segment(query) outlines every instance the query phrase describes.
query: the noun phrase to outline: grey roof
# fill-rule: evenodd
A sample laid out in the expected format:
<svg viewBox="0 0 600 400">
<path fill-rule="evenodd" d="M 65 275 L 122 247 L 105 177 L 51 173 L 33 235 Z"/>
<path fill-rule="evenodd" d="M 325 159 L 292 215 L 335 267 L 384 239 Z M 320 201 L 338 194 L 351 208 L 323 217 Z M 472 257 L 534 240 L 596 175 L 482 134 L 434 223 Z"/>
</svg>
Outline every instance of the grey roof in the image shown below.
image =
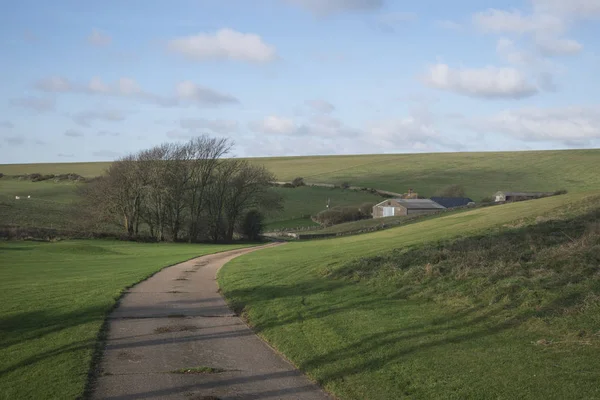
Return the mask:
<svg viewBox="0 0 600 400">
<path fill-rule="evenodd" d="M 429 199 L 393 199 L 401 205 L 408 209 L 444 209 L 445 207 Z"/>
<path fill-rule="evenodd" d="M 453 208 L 458 207 L 465 206 L 474 201 L 469 198 L 453 197 L 431 197 L 430 199 L 435 202 L 447 208 Z"/>
</svg>

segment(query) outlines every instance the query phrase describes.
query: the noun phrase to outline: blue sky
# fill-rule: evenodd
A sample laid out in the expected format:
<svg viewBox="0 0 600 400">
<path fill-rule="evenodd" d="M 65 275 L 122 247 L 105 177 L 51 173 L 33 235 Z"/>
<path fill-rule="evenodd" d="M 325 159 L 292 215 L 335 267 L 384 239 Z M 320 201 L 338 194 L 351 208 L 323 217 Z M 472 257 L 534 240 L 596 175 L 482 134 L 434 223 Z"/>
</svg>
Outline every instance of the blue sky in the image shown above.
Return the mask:
<svg viewBox="0 0 600 400">
<path fill-rule="evenodd" d="M 600 146 L 600 47 L 600 0 L 538 0 L 506 1 L 476 0 L 402 2 L 387 0 L 234 0 L 122 1 L 84 2 L 77 0 L 46 2 L 23 0 L 0 2 L 0 14 L 0 163 L 90 161 L 110 160 L 167 141 L 183 141 L 200 134 L 229 137 L 236 143 L 235 156 L 258 156 L 580 148 Z"/>
</svg>

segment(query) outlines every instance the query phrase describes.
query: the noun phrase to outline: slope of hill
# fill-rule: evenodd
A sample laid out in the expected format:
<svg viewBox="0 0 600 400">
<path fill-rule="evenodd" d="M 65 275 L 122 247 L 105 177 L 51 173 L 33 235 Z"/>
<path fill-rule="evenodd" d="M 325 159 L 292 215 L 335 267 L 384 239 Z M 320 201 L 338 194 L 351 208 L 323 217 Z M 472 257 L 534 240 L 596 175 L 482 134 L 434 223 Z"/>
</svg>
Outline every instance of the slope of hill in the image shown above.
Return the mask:
<svg viewBox="0 0 600 400">
<path fill-rule="evenodd" d="M 17 225 L 25 227 L 50 228 L 70 230 L 77 225 L 77 217 L 75 203 L 78 199 L 76 189 L 81 183 L 74 183 L 67 181 L 55 183 L 51 181 L 33 182 L 22 180 L 3 178 L 0 182 L 0 225 Z M 274 188 L 284 198 L 284 207 L 282 211 L 269 213 L 266 219 L 267 229 L 295 228 L 318 225 L 309 218 L 313 215 L 324 209 L 329 198 L 332 206 L 359 205 L 366 202 L 375 203 L 381 201 L 382 197 L 370 193 L 345 190 L 337 188 L 309 187 L 289 188 Z M 107 225 L 104 229 L 111 232 L 118 232 L 120 228 Z M 15 200 L 15 196 L 20 196 L 21 200 Z"/>
<path fill-rule="evenodd" d="M 456 213 L 372 234 L 292 244 L 254 254 L 226 265 L 218 278 L 224 294 L 263 337 L 326 388 L 343 399 L 456 398 L 488 398 L 556 399 L 597 398 L 600 390 L 596 382 L 600 376 L 600 290 L 600 193 L 574 194 Z"/>
<path fill-rule="evenodd" d="M 300 176 L 310 182 L 339 184 L 346 181 L 352 185 L 369 187 L 403 193 L 410 187 L 423 195 L 430 196 L 440 189 L 451 184 L 460 184 L 466 188 L 467 195 L 477 201 L 500 190 L 525 191 L 553 191 L 559 189 L 574 191 L 593 190 L 600 187 L 600 175 L 594 170 L 600 162 L 600 149 L 586 150 L 469 153 L 404 154 L 262 158 L 250 159 L 254 162 L 263 164 L 277 175 L 278 180 L 288 181 Z M 58 164 L 40 164 L 0 165 L 0 173 L 11 175 L 30 173 L 77 173 L 84 176 L 100 175 L 110 163 L 62 163 Z"/>
</svg>

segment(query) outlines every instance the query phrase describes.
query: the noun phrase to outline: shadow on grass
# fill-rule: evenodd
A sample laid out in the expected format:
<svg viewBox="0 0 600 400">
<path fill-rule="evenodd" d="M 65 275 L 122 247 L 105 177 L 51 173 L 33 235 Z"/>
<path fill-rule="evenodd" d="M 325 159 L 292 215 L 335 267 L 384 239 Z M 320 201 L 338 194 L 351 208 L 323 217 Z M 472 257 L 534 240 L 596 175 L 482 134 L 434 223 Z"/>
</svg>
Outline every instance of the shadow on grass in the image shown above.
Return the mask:
<svg viewBox="0 0 600 400">
<path fill-rule="evenodd" d="M 44 311 L 21 312 L 0 317 L 0 347 L 6 348 L 23 344 L 29 341 L 33 341 L 58 332 L 92 322 L 101 322 L 108 308 L 98 306 L 63 314 Z M 93 348 L 96 342 L 95 338 L 84 341 L 77 341 L 46 351 L 39 352 L 33 356 L 22 359 L 8 365 L 0 371 L 0 376 L 37 363 L 44 360 L 64 353 Z"/>
<path fill-rule="evenodd" d="M 298 367 L 304 371 L 322 371 L 315 378 L 322 384 L 353 375 L 384 368 L 391 363 L 399 362 L 412 354 L 434 348 L 473 342 L 517 328 L 532 319 L 543 318 L 553 314 L 557 309 L 580 301 L 581 297 L 576 294 L 565 294 L 546 306 L 537 310 L 518 310 L 499 304 L 491 306 L 481 305 L 435 315 L 423 315 L 414 323 L 370 334 L 350 335 L 359 339 L 346 342 L 343 347 L 315 355 L 297 363 Z M 261 302 L 267 303 L 276 299 L 297 297 L 301 303 L 305 297 L 307 305 L 297 311 L 271 317 L 264 314 L 257 318 L 254 327 L 257 332 L 266 332 L 268 339 L 270 330 L 292 324 L 301 324 L 315 319 L 328 318 L 351 311 L 365 311 L 369 313 L 379 313 L 383 310 L 397 310 L 398 314 L 415 305 L 423 306 L 423 302 L 385 298 L 371 294 L 331 303 L 310 306 L 310 296 L 327 291 L 335 298 L 335 293 L 344 286 L 339 283 L 331 281 L 327 288 L 319 287 L 317 280 L 301 284 L 305 288 L 300 296 L 289 286 L 248 289 L 241 291 L 246 295 L 252 293 L 254 297 L 249 303 L 261 308 Z M 231 296 L 238 296 L 241 292 L 232 291 Z M 430 303 L 439 311 L 440 307 Z M 338 297 L 343 298 L 341 291 Z M 312 286 L 312 291 L 306 290 Z"/>
</svg>

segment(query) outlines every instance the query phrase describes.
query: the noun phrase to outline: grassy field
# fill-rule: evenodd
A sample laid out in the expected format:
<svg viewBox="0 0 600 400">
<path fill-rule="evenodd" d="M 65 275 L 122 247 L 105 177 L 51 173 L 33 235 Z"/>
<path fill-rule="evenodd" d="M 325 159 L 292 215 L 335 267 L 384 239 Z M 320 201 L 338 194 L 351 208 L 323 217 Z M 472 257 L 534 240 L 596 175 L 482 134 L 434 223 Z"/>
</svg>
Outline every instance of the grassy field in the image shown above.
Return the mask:
<svg viewBox="0 0 600 400">
<path fill-rule="evenodd" d="M 523 191 L 551 191 L 562 189 L 573 191 L 586 191 L 600 188 L 600 176 L 594 171 L 600 160 L 600 149 L 588 150 L 576 150 L 520 152 L 455 153 L 340 156 L 258 158 L 250 160 L 264 165 L 276 174 L 278 180 L 289 181 L 297 177 L 303 177 L 307 182 L 340 184 L 344 181 L 356 186 L 363 186 L 404 193 L 409 187 L 426 196 L 431 196 L 438 190 L 450 184 L 460 184 L 466 188 L 467 195 L 477 201 L 500 190 Z M 72 172 L 87 176 L 100 175 L 109 163 L 62 163 L 58 164 L 42 164 L 0 165 L 0 172 L 9 175 L 39 172 L 48 173 L 67 173 Z"/>
<path fill-rule="evenodd" d="M 34 182 L 2 178 L 0 182 L 0 225 L 18 225 L 26 227 L 33 227 L 63 229 L 73 229 L 77 216 L 74 207 L 74 203 L 77 199 L 76 190 L 78 184 L 67 182 L 54 183 L 50 181 Z M 20 196 L 21 200 L 16 200 L 14 196 Z M 28 194 L 31 198 L 27 198 Z"/>
<path fill-rule="evenodd" d="M 232 246 L 171 244 L 141 244 L 105 241 L 72 241 L 53 243 L 17 242 L 0 242 L 0 399 L 73 399 L 82 394 L 99 330 L 107 312 L 112 308 L 123 289 L 147 277 L 162 267 L 202 255 L 242 247 Z"/>
<path fill-rule="evenodd" d="M 381 196 L 365 192 L 358 191 L 344 190 L 338 188 L 310 187 L 286 188 L 278 187 L 274 189 L 281 194 L 284 200 L 284 210 L 280 213 L 269 216 L 267 220 L 268 225 L 267 229 L 291 228 L 317 226 L 309 217 L 325 209 L 329 198 L 331 207 L 356 205 L 357 207 L 364 203 L 378 203 L 384 200 Z"/>
<path fill-rule="evenodd" d="M 60 182 L 56 183 L 51 181 L 33 182 L 22 180 L 2 178 L 0 182 L 0 224 L 5 224 L 35 227 L 66 229 L 72 229 L 76 224 L 77 215 L 74 205 L 77 200 L 76 190 L 78 185 L 84 185 L 84 183 Z M 293 189 L 277 187 L 273 189 L 281 194 L 284 200 L 284 210 L 267 216 L 267 229 L 295 228 L 318 225 L 310 220 L 310 216 L 315 214 L 324 209 L 329 198 L 332 206 L 359 205 L 366 202 L 376 203 L 382 201 L 382 197 L 370 193 L 319 187 L 302 187 Z M 104 228 L 111 231 L 119 228 L 108 226 Z M 21 200 L 15 200 L 15 196 L 20 196 Z M 32 199 L 26 199 L 29 194 Z"/>
<path fill-rule="evenodd" d="M 343 399 L 455 399 L 476 398 L 563 399 L 600 398 L 600 354 L 600 197 L 597 191 L 592 195 L 579 193 L 456 213 L 380 232 L 343 238 L 296 243 L 251 254 L 226 265 L 219 275 L 220 287 L 233 306 L 245 315 L 263 337 L 327 389 Z"/>
</svg>

